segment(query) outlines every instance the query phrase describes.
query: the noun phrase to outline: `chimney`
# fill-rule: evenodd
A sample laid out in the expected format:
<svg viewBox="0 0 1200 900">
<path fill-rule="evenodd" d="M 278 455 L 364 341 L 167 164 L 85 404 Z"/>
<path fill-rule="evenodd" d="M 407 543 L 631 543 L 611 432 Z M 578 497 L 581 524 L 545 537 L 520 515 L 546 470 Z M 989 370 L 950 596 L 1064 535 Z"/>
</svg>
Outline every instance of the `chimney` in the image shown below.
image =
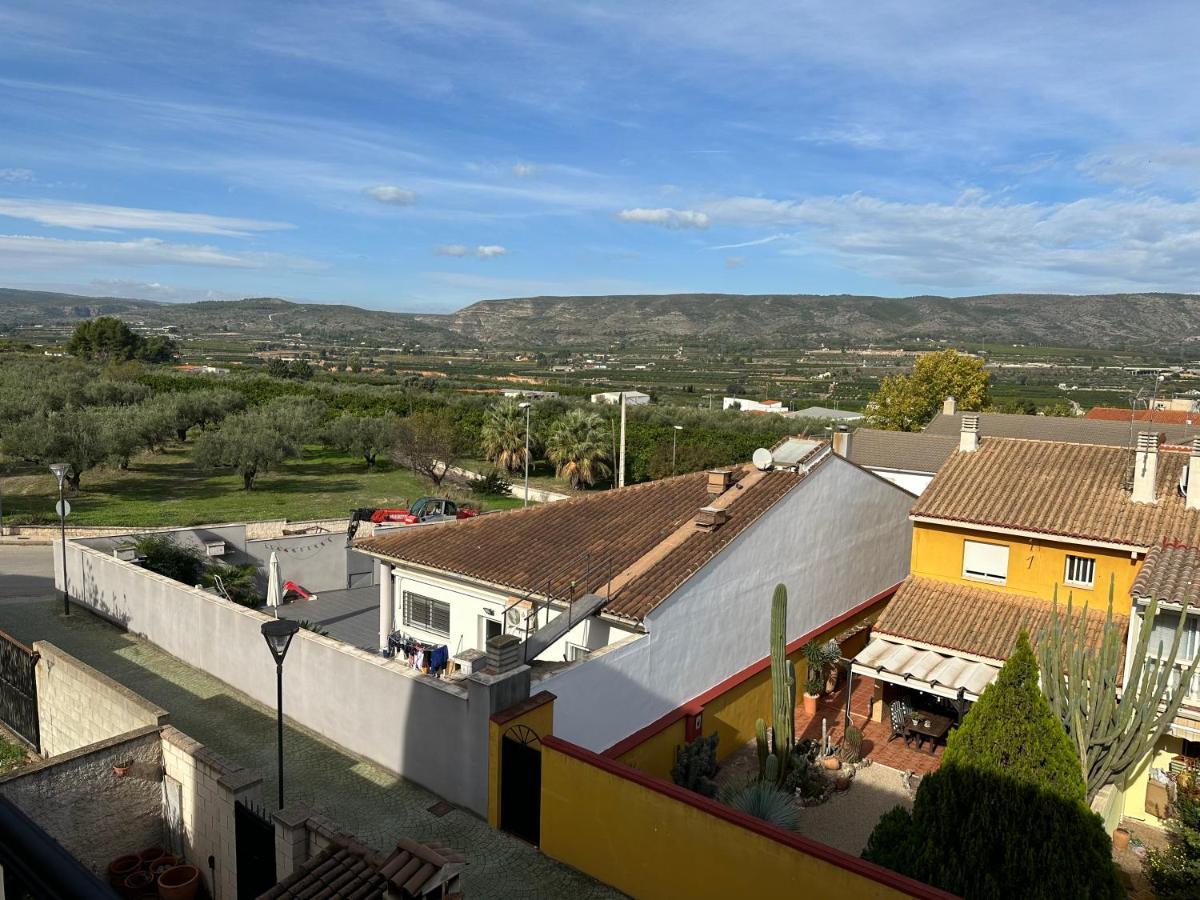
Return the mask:
<svg viewBox="0 0 1200 900">
<path fill-rule="evenodd" d="M 492 672 L 498 674 L 504 673 L 521 665 L 520 639 L 510 634 L 501 634 L 488 640 L 486 644 L 487 668 Z"/>
<path fill-rule="evenodd" d="M 1138 434 L 1136 448 L 1132 495 L 1132 502 L 1152 504 L 1156 502 L 1156 489 L 1159 435 L 1155 432 L 1143 431 Z"/>
<path fill-rule="evenodd" d="M 1192 449 L 1188 461 L 1188 470 L 1185 506 L 1189 509 L 1200 509 L 1200 438 L 1193 440 Z"/>
<path fill-rule="evenodd" d="M 711 495 L 719 495 L 728 490 L 732 483 L 732 470 L 728 469 L 714 469 L 708 471 L 708 493 Z"/>
<path fill-rule="evenodd" d="M 848 425 L 844 424 L 838 424 L 835 429 L 832 438 L 832 449 L 835 454 L 844 458 L 849 458 L 852 438 L 852 433 Z"/>
<path fill-rule="evenodd" d="M 706 506 L 699 510 L 694 521 L 696 529 L 700 531 L 710 532 L 715 530 L 727 521 L 728 514 L 726 509 L 713 506 Z"/>
<path fill-rule="evenodd" d="M 975 452 L 979 446 L 979 414 L 963 414 L 961 421 L 960 444 L 959 448 L 960 452 Z"/>
<path fill-rule="evenodd" d="M 942 411 L 944 415 L 952 416 L 957 413 L 957 404 L 956 399 L 952 396 L 947 396 L 944 401 Z"/>
</svg>

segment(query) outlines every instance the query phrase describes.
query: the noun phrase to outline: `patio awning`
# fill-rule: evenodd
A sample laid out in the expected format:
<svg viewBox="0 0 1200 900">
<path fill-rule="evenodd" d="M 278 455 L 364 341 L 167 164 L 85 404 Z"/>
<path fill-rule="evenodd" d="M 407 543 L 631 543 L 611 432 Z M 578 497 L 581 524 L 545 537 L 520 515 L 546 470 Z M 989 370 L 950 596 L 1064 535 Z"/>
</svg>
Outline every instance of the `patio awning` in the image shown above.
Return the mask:
<svg viewBox="0 0 1200 900">
<path fill-rule="evenodd" d="M 999 673 L 1000 665 L 964 658 L 947 649 L 931 649 L 919 647 L 888 637 L 876 637 L 853 660 L 852 669 L 854 673 L 952 699 L 957 698 L 961 689 L 965 698 L 974 702 Z"/>
</svg>

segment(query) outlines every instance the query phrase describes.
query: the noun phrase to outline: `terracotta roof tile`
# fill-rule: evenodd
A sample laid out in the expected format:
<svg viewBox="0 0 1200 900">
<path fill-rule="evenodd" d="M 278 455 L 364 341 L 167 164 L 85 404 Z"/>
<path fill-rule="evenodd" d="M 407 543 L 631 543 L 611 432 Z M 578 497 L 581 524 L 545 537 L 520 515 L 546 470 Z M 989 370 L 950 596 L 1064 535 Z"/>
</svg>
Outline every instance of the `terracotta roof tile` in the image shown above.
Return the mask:
<svg viewBox="0 0 1200 900">
<path fill-rule="evenodd" d="M 1200 413 L 1180 410 L 1134 410 L 1117 407 L 1094 407 L 1085 414 L 1084 419 L 1129 423 L 1132 419 L 1140 423 L 1180 425 L 1200 425 Z"/>
<path fill-rule="evenodd" d="M 1048 621 L 1052 608 L 1051 602 L 1039 598 L 910 576 L 893 597 L 874 626 L 875 632 L 1002 662 L 1006 660 L 1023 627 L 1034 640 Z M 1090 645 L 1100 646 L 1107 611 L 1088 610 L 1088 636 Z M 1114 614 L 1113 623 L 1124 634 L 1129 619 Z M 1065 604 L 1059 608 L 1065 613 Z"/>
<path fill-rule="evenodd" d="M 1127 486 L 1132 480 L 1133 456 L 1129 450 L 1106 446 L 984 437 L 977 452 L 954 452 L 912 508 L 912 515 L 990 526 L 1010 528 L 1147 548 L 1169 539 L 1200 546 L 1200 511 L 1187 509 L 1177 487 L 1181 470 L 1187 463 L 1188 453 L 1160 449 L 1155 504 L 1134 504 Z"/>
<path fill-rule="evenodd" d="M 1137 434 L 1132 435 L 1128 417 L 1123 421 L 1110 421 L 1080 417 L 1063 417 L 984 412 L 947 414 L 939 412 L 923 431 L 927 434 L 958 435 L 961 430 L 962 415 L 978 415 L 980 420 L 980 435 L 985 440 L 989 437 L 1014 438 L 1096 444 L 1123 447 L 1130 447 Z M 1139 430 L 1152 430 L 1162 433 L 1170 444 L 1183 444 L 1200 435 L 1200 421 L 1191 426 L 1159 422 L 1156 417 L 1153 427 Z"/>
<path fill-rule="evenodd" d="M 1135 581 L 1131 592 L 1134 597 L 1140 599 L 1156 599 L 1162 602 L 1200 607 L 1200 548 L 1175 544 L 1165 544 L 1151 548 Z"/>
<path fill-rule="evenodd" d="M 536 507 L 514 510 L 431 526 L 413 527 L 358 541 L 355 548 L 387 558 L 480 580 L 522 594 L 538 594 L 566 601 L 590 592 L 603 594 L 608 579 L 622 573 L 693 519 L 699 510 L 711 502 L 707 472 L 698 472 Z M 615 615 L 640 621 L 682 583 L 805 477 L 804 473 L 770 471 L 728 506 L 726 522 L 709 532 L 697 530 L 655 565 L 617 591 L 604 609 Z"/>
</svg>

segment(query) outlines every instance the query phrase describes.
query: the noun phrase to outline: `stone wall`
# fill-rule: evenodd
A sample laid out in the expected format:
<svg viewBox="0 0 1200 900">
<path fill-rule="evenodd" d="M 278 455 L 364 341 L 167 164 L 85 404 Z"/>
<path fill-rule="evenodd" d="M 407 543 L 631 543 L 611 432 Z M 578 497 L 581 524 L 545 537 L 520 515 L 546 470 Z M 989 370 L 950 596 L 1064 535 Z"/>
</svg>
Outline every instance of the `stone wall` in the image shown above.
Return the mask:
<svg viewBox="0 0 1200 900">
<path fill-rule="evenodd" d="M 34 649 L 40 656 L 35 672 L 37 682 L 42 751 L 44 756 L 52 757 L 139 729 L 167 724 L 167 712 L 48 642 L 34 643 Z"/>
<path fill-rule="evenodd" d="M 173 852 L 180 854 L 200 870 L 210 897 L 236 897 L 235 801 L 240 799 L 260 802 L 262 776 L 227 761 L 170 725 L 162 730 L 162 752 L 165 779 L 164 798 L 168 839 Z M 178 805 L 172 799 L 172 791 L 177 792 Z"/>
<path fill-rule="evenodd" d="M 161 771 L 163 758 L 158 727 L 149 726 L 125 735 L 114 737 L 32 765 L 0 779 L 0 793 L 12 801 L 93 872 L 105 878 L 109 862 L 116 857 L 163 843 Z M 118 776 L 113 767 L 130 765 L 124 776 Z"/>
</svg>

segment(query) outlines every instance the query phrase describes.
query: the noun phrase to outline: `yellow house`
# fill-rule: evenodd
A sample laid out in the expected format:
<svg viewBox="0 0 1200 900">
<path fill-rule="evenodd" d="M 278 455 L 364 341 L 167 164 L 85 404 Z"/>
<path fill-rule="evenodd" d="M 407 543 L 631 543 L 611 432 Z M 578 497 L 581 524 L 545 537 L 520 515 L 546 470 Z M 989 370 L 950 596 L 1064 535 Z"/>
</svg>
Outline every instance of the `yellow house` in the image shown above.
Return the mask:
<svg viewBox="0 0 1200 900">
<path fill-rule="evenodd" d="M 1055 591 L 1064 606 L 1069 594 L 1077 610 L 1087 604 L 1089 642 L 1102 641 L 1111 583 L 1114 623 L 1127 641 L 1126 665 L 1140 633 L 1144 608 L 1152 597 L 1161 602 L 1149 653 L 1156 653 L 1162 637 L 1168 654 L 1179 615 L 1186 616 L 1184 639 L 1176 661 L 1175 682 L 1200 649 L 1200 537 L 1200 440 L 1191 449 L 1162 447 L 1159 434 L 1141 433 L 1135 449 L 1074 443 L 980 437 L 977 417 L 964 416 L 960 445 L 914 505 L 911 574 L 877 622 L 871 643 L 855 658 L 854 671 L 877 679 L 876 718 L 891 699 L 915 696 L 960 716 L 997 674 L 1022 628 L 1035 637 L 1048 618 Z M 1180 713 L 1148 764 L 1128 779 L 1114 812 L 1159 824 L 1168 788 L 1157 775 L 1200 755 L 1200 676 L 1194 678 Z"/>
</svg>

